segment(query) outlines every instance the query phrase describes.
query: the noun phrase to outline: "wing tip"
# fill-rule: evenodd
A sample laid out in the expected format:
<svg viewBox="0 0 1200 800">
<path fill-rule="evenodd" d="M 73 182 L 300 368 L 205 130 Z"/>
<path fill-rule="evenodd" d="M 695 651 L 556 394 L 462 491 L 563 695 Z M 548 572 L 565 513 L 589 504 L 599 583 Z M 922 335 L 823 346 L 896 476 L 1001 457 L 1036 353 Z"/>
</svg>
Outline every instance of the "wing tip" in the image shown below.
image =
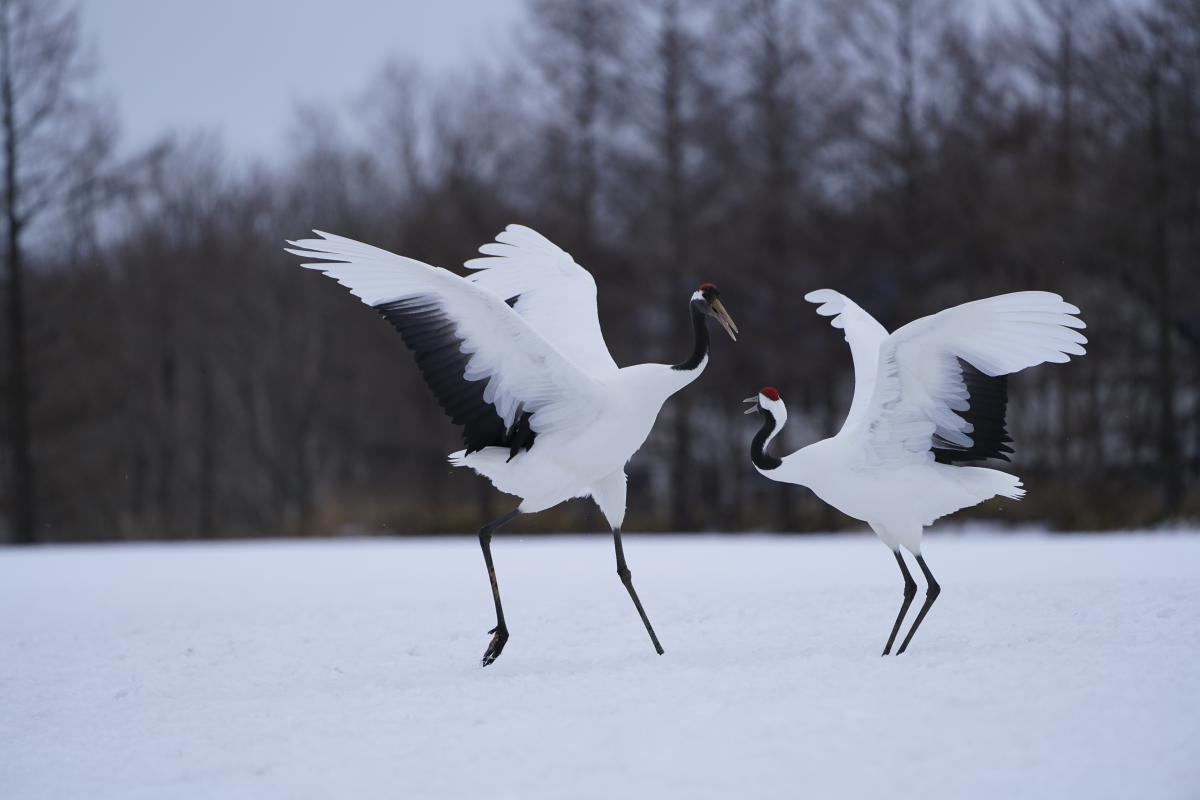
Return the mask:
<svg viewBox="0 0 1200 800">
<path fill-rule="evenodd" d="M 837 299 L 843 296 L 834 290 L 825 288 L 810 291 L 804 295 L 804 300 L 810 303 L 821 303 L 826 302 L 831 299 Z"/>
<path fill-rule="evenodd" d="M 304 256 L 317 255 L 316 248 L 332 239 L 341 238 L 329 233 L 316 229 L 310 231 L 320 237 L 319 239 L 296 239 L 298 240 L 285 239 L 285 244 L 289 246 L 284 248 L 285 251 L 296 255 Z M 298 249 L 306 252 L 297 252 Z"/>
<path fill-rule="evenodd" d="M 547 237 L 530 227 L 519 223 L 510 223 L 491 240 L 479 246 L 478 251 L 481 255 L 465 262 L 464 267 L 471 270 L 484 270 L 502 265 L 514 258 L 522 256 L 538 256 L 571 257 L 566 252 Z"/>
<path fill-rule="evenodd" d="M 835 290 L 825 288 L 811 291 L 804 295 L 804 300 L 810 303 L 817 304 L 816 314 L 827 317 L 835 316 L 846 310 L 848 299 L 843 295 Z M 835 321 L 834 326 L 839 327 Z"/>
<path fill-rule="evenodd" d="M 335 255 L 313 250 L 305 246 L 304 240 L 294 241 L 287 239 L 286 243 L 292 246 L 283 248 L 285 252 L 303 259 L 334 259 Z M 323 271 L 327 271 L 337 266 L 332 260 L 323 260 L 321 261 L 307 261 L 300 264 L 301 268 Z"/>
</svg>

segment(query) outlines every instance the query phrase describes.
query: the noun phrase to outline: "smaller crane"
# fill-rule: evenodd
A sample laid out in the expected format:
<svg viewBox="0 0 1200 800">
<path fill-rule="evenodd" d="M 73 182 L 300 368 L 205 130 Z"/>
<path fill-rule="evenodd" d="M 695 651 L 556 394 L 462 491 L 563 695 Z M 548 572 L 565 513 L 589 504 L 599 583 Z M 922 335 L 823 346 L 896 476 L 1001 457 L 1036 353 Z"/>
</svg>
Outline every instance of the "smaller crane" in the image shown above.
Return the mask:
<svg viewBox="0 0 1200 800">
<path fill-rule="evenodd" d="M 851 409 L 839 433 L 779 459 L 765 450 L 786 423 L 787 411 L 778 391 L 769 385 L 745 401 L 754 404 L 746 413 L 760 412 L 764 420 L 751 445 L 751 462 L 760 473 L 772 480 L 806 486 L 829 505 L 869 525 L 894 554 L 905 582 L 902 604 L 882 654 L 888 655 L 918 588 L 901 553 L 902 546 L 914 556 L 927 582 L 926 599 L 896 654 L 903 654 L 941 590 L 921 552 L 922 533 L 936 519 L 996 496 L 1019 499 L 1025 494 L 1018 477 L 994 469 L 956 464 L 993 458 L 1007 461 L 1012 450 L 1006 429 L 1007 375 L 1045 362 L 1062 363 L 1085 353 L 1079 309 L 1052 293 L 1031 291 L 1006 294 L 960 305 L 907 324 L 891 334 L 857 304 L 835 291 L 823 289 L 804 296 L 836 328 L 843 329 L 854 361 L 855 383 Z"/>
</svg>

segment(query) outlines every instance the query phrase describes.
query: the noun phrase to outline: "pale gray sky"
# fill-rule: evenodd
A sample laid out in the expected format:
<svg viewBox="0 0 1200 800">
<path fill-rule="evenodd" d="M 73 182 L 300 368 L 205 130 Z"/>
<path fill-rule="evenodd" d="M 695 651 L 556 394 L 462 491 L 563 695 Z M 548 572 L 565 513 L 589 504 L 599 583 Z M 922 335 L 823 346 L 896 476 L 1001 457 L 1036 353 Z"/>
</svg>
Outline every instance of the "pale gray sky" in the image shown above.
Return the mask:
<svg viewBox="0 0 1200 800">
<path fill-rule="evenodd" d="M 368 80 L 389 56 L 398 55 L 440 73 L 511 48 L 511 28 L 523 12 L 524 0 L 82 0 L 83 37 L 96 54 L 99 86 L 115 100 L 125 147 L 143 146 L 167 131 L 215 130 L 237 154 L 268 156 L 282 144 L 296 104 L 313 101 L 341 101 L 363 90 Z"/>
<path fill-rule="evenodd" d="M 436 74 L 481 61 L 495 61 L 512 49 L 514 27 L 524 15 L 524 0 L 78 0 L 82 14 L 84 40 L 96 53 L 99 86 L 114 99 L 126 151 L 142 146 L 169 131 L 189 132 L 199 130 L 219 133 L 233 154 L 270 157 L 283 143 L 298 103 L 326 102 L 339 105 L 363 91 L 371 77 L 390 56 L 401 56 Z M 982 21 L 990 13 L 1010 12 L 1017 0 L 962 0 L 973 4 Z"/>
</svg>

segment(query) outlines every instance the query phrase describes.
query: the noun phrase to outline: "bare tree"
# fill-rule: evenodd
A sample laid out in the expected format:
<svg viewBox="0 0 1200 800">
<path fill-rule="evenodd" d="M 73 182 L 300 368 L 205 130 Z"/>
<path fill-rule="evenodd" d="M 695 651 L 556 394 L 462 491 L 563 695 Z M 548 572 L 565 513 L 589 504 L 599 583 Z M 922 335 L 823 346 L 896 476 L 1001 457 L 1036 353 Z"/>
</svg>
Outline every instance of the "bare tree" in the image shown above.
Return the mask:
<svg viewBox="0 0 1200 800">
<path fill-rule="evenodd" d="M 1124 135 L 1119 143 L 1133 172 L 1123 178 L 1129 196 L 1109 198 L 1114 207 L 1123 208 L 1140 224 L 1129 232 L 1142 268 L 1127 277 L 1154 325 L 1146 343 L 1145 361 L 1154 365 L 1148 380 L 1153 399 L 1156 440 L 1155 463 L 1163 515 L 1172 515 L 1180 509 L 1184 486 L 1178 359 L 1178 308 L 1186 302 L 1174 264 L 1180 251 L 1178 231 L 1187 227 L 1181 218 L 1180 185 L 1188 182 L 1188 158 L 1178 145 L 1188 140 L 1187 129 L 1196 123 L 1194 114 L 1187 111 L 1188 103 L 1195 103 L 1195 73 L 1187 74 L 1188 37 L 1172 23 L 1187 6 L 1183 4 L 1158 3 L 1107 19 L 1106 53 L 1109 61 L 1096 88 L 1097 100 L 1104 104 Z"/>
<path fill-rule="evenodd" d="M 691 136 L 684 107 L 687 84 L 692 66 L 687 56 L 694 51 L 683 23 L 680 0 L 662 0 L 659 10 L 657 54 L 659 65 L 658 95 L 660 115 L 658 145 L 664 180 L 662 197 L 666 220 L 666 241 L 665 262 L 669 292 L 679 293 L 682 289 L 681 274 L 688 266 L 691 237 L 692 213 L 684 160 L 686 147 Z M 693 483 L 691 478 L 695 471 L 691 453 L 692 439 L 690 394 L 685 392 L 676 399 L 674 410 L 674 446 L 671 476 L 671 526 L 678 530 L 693 530 L 696 526 Z"/>
<path fill-rule="evenodd" d="M 629 79 L 624 44 L 631 8 L 613 0 L 532 0 L 529 8 L 535 26 L 527 48 L 549 94 L 544 111 L 548 124 L 545 129 L 545 168 L 556 205 L 561 206 L 572 252 L 585 259 L 592 255 L 597 242 L 596 227 L 601 211 L 603 162 L 614 116 L 618 116 Z"/>
<path fill-rule="evenodd" d="M 8 287 L 7 318 L 9 358 L 8 431 L 14 466 L 11 496 L 13 538 L 20 543 L 35 542 L 37 527 L 35 465 L 31 427 L 31 388 L 25 279 L 27 234 L 41 215 L 66 199 L 86 192 L 96 177 L 95 169 L 80 169 L 84 163 L 92 164 L 109 149 L 110 140 L 95 106 L 83 98 L 82 89 L 89 72 L 80 52 L 78 13 L 57 0 L 0 0 L 0 135 L 3 141 L 3 216 L 6 239 L 4 256 Z"/>
<path fill-rule="evenodd" d="M 954 21 L 953 4 L 947 0 L 850 0 L 833 12 L 840 18 L 843 47 L 850 50 L 864 110 L 861 134 L 867 156 L 874 164 L 868 178 L 879 182 L 892 198 L 893 208 L 887 223 L 898 261 L 909 278 L 926 279 L 922 257 L 926 248 L 925 194 L 922 190 L 923 176 L 929 164 L 928 150 L 935 144 L 929 139 L 926 115 L 938 88 L 932 84 L 940 65 L 936 45 L 946 27 Z"/>
<path fill-rule="evenodd" d="M 1168 137 L 1165 105 L 1172 66 L 1169 46 L 1167 21 L 1161 13 L 1152 11 L 1139 16 L 1139 32 L 1144 38 L 1141 75 L 1143 86 L 1149 171 L 1147 193 L 1151 215 L 1151 265 L 1157 314 L 1155 367 L 1158 399 L 1158 429 L 1163 510 L 1168 516 L 1178 511 L 1183 491 L 1182 459 L 1175 406 L 1177 382 L 1175 363 L 1174 305 L 1170 237 L 1171 226 Z"/>
</svg>

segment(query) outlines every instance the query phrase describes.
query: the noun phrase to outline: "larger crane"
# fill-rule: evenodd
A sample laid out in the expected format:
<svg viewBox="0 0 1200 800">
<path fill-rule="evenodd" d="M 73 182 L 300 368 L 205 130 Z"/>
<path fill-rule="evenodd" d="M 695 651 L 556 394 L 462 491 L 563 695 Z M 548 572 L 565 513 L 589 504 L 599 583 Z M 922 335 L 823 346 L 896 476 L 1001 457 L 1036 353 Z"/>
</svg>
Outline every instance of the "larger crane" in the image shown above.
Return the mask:
<svg viewBox="0 0 1200 800">
<path fill-rule="evenodd" d="M 509 638 L 490 546 L 493 533 L 520 514 L 539 512 L 575 497 L 592 497 L 612 529 L 618 574 L 636 608 L 657 653 L 664 652 L 635 590 L 622 546 L 621 529 L 626 509 L 626 464 L 645 441 L 665 400 L 698 378 L 709 361 L 708 317 L 713 317 L 735 341 L 737 330 L 712 283 L 702 284 L 688 299 L 695 344 L 690 355 L 677 365 L 641 364 L 619 369 L 603 340 L 597 313 L 595 280 L 567 253 L 530 228 L 511 224 L 465 266 L 475 272 L 467 277 L 346 238 L 316 231 L 320 238 L 291 241 L 289 251 L 311 261 L 302 265 L 326 273 L 379 313 L 399 331 L 441 407 L 462 430 L 464 449 L 448 455 L 452 465 L 474 469 L 502 492 L 522 498 L 516 509 L 484 525 L 478 532 L 495 606 L 496 623 L 481 665 L 493 664 Z"/>
</svg>

